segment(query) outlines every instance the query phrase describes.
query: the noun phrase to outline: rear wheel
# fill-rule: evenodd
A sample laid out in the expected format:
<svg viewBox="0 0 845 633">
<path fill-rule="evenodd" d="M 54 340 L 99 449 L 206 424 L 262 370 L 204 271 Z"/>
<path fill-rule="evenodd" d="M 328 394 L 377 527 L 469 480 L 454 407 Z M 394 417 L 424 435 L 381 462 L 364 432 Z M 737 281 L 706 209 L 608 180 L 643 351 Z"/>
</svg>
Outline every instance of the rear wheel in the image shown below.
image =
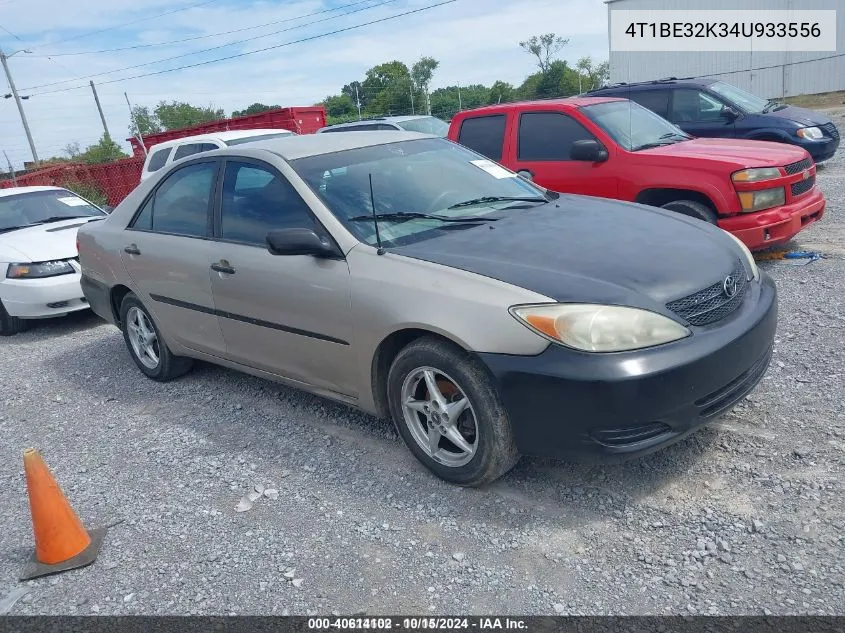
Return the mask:
<svg viewBox="0 0 845 633">
<path fill-rule="evenodd" d="M 140 370 L 151 379 L 162 382 L 171 380 L 188 372 L 193 364 L 192 359 L 176 356 L 169 350 L 151 316 L 135 294 L 130 292 L 122 300 L 120 312 L 123 333 L 126 344 L 134 361 Z"/>
<path fill-rule="evenodd" d="M 9 315 L 1 301 L 0 304 L 0 336 L 11 336 L 19 333 L 26 329 L 27 325 L 26 320 Z"/>
<path fill-rule="evenodd" d="M 677 200 L 662 205 L 662 208 L 708 222 L 715 225 L 718 219 L 716 213 L 709 207 L 701 202 L 690 200 Z"/>
<path fill-rule="evenodd" d="M 443 479 L 462 486 L 478 486 L 494 480 L 506 473 L 516 464 L 519 458 L 507 414 L 489 377 L 473 358 L 457 347 L 433 337 L 416 340 L 398 354 L 391 367 L 388 377 L 388 398 L 391 414 L 399 432 L 410 451 L 432 472 Z"/>
</svg>

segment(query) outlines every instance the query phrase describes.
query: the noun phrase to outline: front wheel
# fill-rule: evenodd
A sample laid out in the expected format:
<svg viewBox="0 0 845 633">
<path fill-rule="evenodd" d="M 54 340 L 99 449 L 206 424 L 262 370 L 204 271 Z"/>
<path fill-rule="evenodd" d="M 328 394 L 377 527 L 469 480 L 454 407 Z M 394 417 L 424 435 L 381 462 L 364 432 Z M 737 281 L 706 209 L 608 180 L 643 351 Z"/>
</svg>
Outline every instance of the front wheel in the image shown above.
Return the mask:
<svg viewBox="0 0 845 633">
<path fill-rule="evenodd" d="M 147 377 L 160 382 L 168 381 L 187 373 L 191 368 L 193 363 L 192 359 L 176 356 L 168 348 L 151 316 L 135 294 L 129 292 L 121 303 L 120 315 L 125 342 L 136 365 Z"/>
<path fill-rule="evenodd" d="M 680 213 L 687 216 L 702 220 L 715 225 L 718 219 L 716 213 L 706 205 L 700 202 L 689 200 L 677 200 L 661 205 L 664 209 Z"/>
<path fill-rule="evenodd" d="M 420 462 L 442 479 L 463 486 L 478 486 L 495 480 L 510 470 L 519 459 L 508 416 L 488 375 L 474 358 L 455 346 L 432 337 L 420 339 L 410 344 L 398 354 L 391 367 L 388 377 L 388 399 L 392 417 L 405 444 Z"/>
<path fill-rule="evenodd" d="M 17 334 L 26 329 L 27 322 L 23 319 L 9 315 L 1 301 L 0 304 L 0 336 L 12 336 Z"/>
</svg>

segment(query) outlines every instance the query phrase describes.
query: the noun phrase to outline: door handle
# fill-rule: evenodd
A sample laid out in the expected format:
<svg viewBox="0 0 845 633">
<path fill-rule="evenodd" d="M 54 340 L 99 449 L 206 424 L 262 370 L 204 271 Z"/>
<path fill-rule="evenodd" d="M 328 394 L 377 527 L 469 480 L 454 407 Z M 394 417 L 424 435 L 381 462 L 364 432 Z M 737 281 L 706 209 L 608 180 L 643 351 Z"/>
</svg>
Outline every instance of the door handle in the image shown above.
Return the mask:
<svg viewBox="0 0 845 633">
<path fill-rule="evenodd" d="M 225 260 L 220 260 L 222 261 L 211 264 L 210 268 L 216 272 L 228 274 L 235 274 L 235 269 L 228 264 Z"/>
<path fill-rule="evenodd" d="M 124 252 L 131 255 L 139 255 L 142 253 L 134 243 L 129 245 L 124 248 Z"/>
</svg>

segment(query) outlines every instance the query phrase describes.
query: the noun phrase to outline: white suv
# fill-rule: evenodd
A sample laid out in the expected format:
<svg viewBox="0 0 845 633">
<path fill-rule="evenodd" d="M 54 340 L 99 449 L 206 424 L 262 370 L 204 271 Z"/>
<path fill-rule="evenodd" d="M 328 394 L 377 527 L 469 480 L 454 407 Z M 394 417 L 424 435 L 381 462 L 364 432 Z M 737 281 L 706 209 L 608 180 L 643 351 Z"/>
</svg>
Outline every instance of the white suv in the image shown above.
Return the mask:
<svg viewBox="0 0 845 633">
<path fill-rule="evenodd" d="M 175 161 L 199 153 L 219 149 L 228 146 L 269 139 L 294 135 L 294 132 L 276 128 L 258 129 L 224 131 L 184 137 L 154 145 L 149 149 L 141 175 L 142 181 L 149 177 L 154 173 Z"/>
</svg>

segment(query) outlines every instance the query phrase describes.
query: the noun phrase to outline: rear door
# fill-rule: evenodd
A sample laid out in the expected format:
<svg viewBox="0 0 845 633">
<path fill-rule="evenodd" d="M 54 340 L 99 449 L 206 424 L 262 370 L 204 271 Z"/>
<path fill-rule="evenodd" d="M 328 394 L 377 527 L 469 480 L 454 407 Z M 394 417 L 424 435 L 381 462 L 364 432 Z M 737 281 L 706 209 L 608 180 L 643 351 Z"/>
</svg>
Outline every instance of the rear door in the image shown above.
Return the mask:
<svg viewBox="0 0 845 633">
<path fill-rule="evenodd" d="M 465 118 L 461 123 L 456 140 L 460 144 L 492 160 L 500 163 L 509 168 L 514 168 L 508 159 L 509 155 L 506 145 L 508 137 L 506 133 L 507 123 L 507 115 L 502 113 Z"/>
<path fill-rule="evenodd" d="M 701 90 L 684 88 L 672 91 L 669 115 L 669 120 L 689 134 L 699 137 L 708 137 L 727 138 L 736 136 L 734 119 L 725 114 L 724 108 L 728 105 L 714 95 Z"/>
<path fill-rule="evenodd" d="M 518 172 L 528 172 L 532 179 L 540 185 L 554 191 L 604 197 L 616 197 L 618 188 L 613 165 L 616 158 L 612 149 L 571 114 L 555 110 L 520 111 L 511 130 L 514 161 L 509 167 Z M 610 158 L 603 162 L 591 162 L 572 160 L 569 155 L 574 142 L 588 139 L 595 140 L 608 148 Z"/>
<path fill-rule="evenodd" d="M 208 265 L 214 243 L 210 242 L 212 204 L 219 164 L 216 159 L 192 162 L 176 169 L 157 186 L 123 233 L 122 262 L 142 302 L 150 310 L 166 336 L 189 348 L 221 356 L 225 347 L 214 309 Z"/>
</svg>

